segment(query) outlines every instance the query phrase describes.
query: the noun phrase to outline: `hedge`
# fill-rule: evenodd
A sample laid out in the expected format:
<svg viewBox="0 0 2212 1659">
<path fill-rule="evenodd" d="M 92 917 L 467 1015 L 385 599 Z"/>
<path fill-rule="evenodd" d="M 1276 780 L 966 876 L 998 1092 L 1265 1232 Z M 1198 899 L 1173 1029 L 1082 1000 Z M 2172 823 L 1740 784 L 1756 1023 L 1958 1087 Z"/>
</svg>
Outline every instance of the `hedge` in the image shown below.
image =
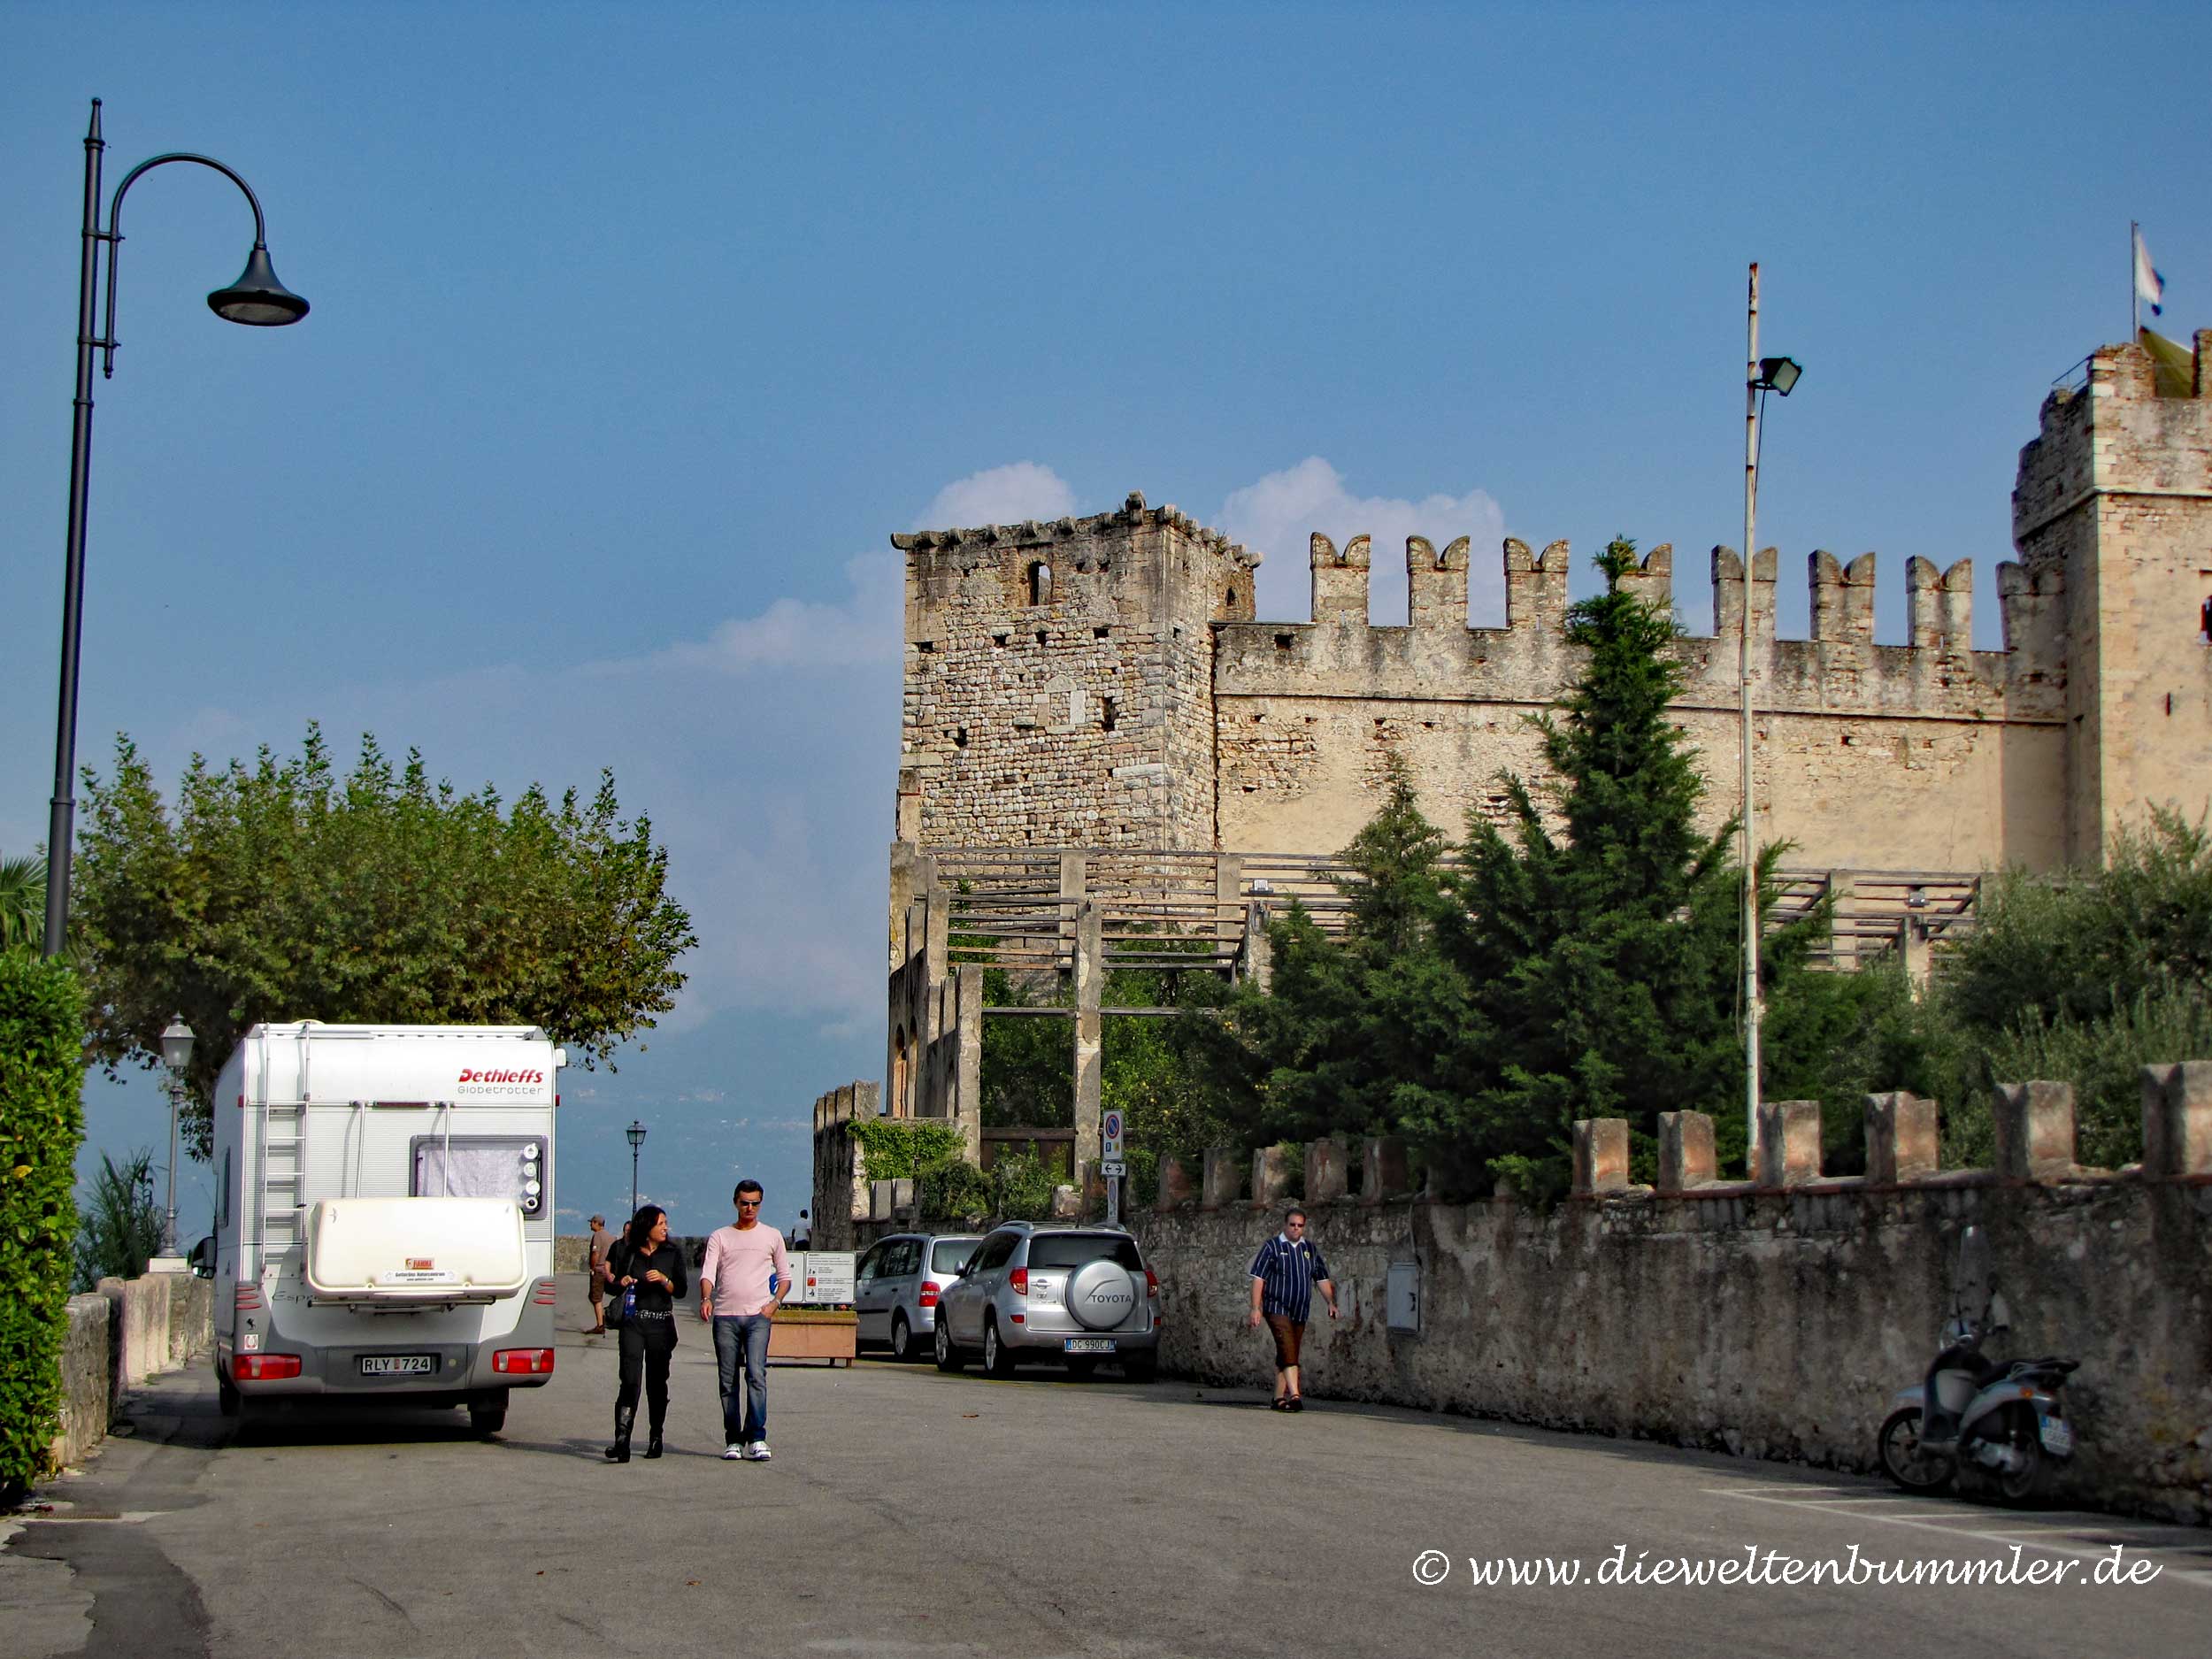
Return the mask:
<svg viewBox="0 0 2212 1659">
<path fill-rule="evenodd" d="M 12 1500 L 44 1471 L 62 1403 L 59 1371 L 77 1219 L 73 1195 L 74 1161 L 83 1130 L 81 1094 L 85 1070 L 83 1004 L 77 979 L 67 968 L 19 948 L 0 953 L 0 1501 Z"/>
</svg>

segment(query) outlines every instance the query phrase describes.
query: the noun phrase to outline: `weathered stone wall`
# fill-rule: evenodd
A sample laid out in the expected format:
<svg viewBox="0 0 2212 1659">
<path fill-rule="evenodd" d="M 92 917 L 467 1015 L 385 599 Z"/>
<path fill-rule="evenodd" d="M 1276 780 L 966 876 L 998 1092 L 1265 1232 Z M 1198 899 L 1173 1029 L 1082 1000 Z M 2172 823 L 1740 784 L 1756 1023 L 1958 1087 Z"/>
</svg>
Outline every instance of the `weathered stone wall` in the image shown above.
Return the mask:
<svg viewBox="0 0 2212 1659">
<path fill-rule="evenodd" d="M 1133 494 L 1120 511 L 1082 518 L 893 536 L 908 558 L 899 840 L 930 845 L 1070 845 L 1179 847 L 1210 844 L 1214 828 L 1210 622 L 1252 616 L 1254 557 L 1170 507 L 1152 509 Z"/>
<path fill-rule="evenodd" d="M 67 1326 L 60 1363 L 64 1399 L 59 1428 L 50 1454 L 56 1467 L 79 1462 L 105 1437 L 116 1406 L 129 1391 L 156 1374 L 185 1366 L 207 1352 L 212 1341 L 213 1282 L 186 1274 L 154 1273 L 130 1279 L 103 1278 L 94 1294 L 71 1297 L 66 1306 Z"/>
<path fill-rule="evenodd" d="M 115 1303 L 104 1294 L 71 1296 L 66 1305 L 67 1327 L 60 1362 L 63 1400 L 59 1429 L 50 1455 L 57 1467 L 77 1463 L 106 1436 L 114 1397 L 112 1347 Z"/>
<path fill-rule="evenodd" d="M 852 1249 L 853 1223 L 869 1217 L 869 1194 L 863 1175 L 864 1154 L 849 1130 L 853 1118 L 871 1119 L 877 1116 L 881 1087 L 874 1082 L 853 1082 L 823 1094 L 815 1103 L 813 1139 L 814 1167 L 810 1222 L 815 1248 L 828 1250 Z"/>
<path fill-rule="evenodd" d="M 1978 1222 L 1990 1235 L 1994 1276 L 2015 1311 L 2009 1355 L 2062 1354 L 2084 1362 L 2069 1392 L 2083 1448 L 2059 1489 L 2070 1499 L 2202 1522 L 2212 1509 L 2212 1187 L 2114 1180 L 2049 1188 L 1986 1185 L 1878 1193 L 1662 1198 L 1647 1194 L 1575 1203 L 1545 1217 L 1511 1204 L 1313 1204 L 1310 1233 L 1331 1263 L 1345 1317 L 1333 1325 L 1318 1302 L 1306 1338 L 1304 1386 L 1316 1397 L 1375 1401 L 1855 1470 L 1873 1469 L 1875 1437 L 1895 1389 L 1918 1383 L 1933 1354 L 1961 1228 Z M 1260 1386 L 1271 1377 L 1271 1349 L 1248 1325 L 1250 1259 L 1280 1214 L 1240 1207 L 1140 1216 L 1135 1230 L 1162 1283 L 1164 1366 L 1200 1380 Z M 1383 1294 L 1389 1263 L 1419 1261 L 1423 1330 L 1394 1336 L 1386 1330 Z"/>
<path fill-rule="evenodd" d="M 2200 1523 L 2212 1519 L 2212 1062 L 2144 1069 L 2145 1163 L 2115 1172 L 2077 1166 L 2072 1090 L 2058 1082 L 2001 1086 L 1993 1102 L 1996 1168 L 1940 1172 L 1935 1103 L 1901 1093 L 1868 1097 L 1866 1177 L 1824 1178 L 1817 1102 L 1766 1102 L 1756 1182 L 1716 1181 L 1711 1118 L 1693 1111 L 1661 1117 L 1659 1190 L 1629 1186 L 1629 1124 L 1618 1119 L 1574 1125 L 1574 1201 L 1542 1215 L 1506 1200 L 1455 1207 L 1403 1198 L 1402 1148 L 1371 1140 L 1360 1198 L 1346 1198 L 1346 1149 L 1325 1141 L 1309 1148 L 1303 1185 L 1311 1236 L 1329 1262 L 1344 1318 L 1310 1325 L 1302 1383 L 1317 1396 L 1376 1400 L 1858 1470 L 1876 1467 L 1875 1438 L 1896 1390 L 1920 1383 L 1950 1313 L 1960 1234 L 1980 1225 L 2012 1329 L 1992 1339 L 1992 1358 L 2058 1355 L 2082 1362 L 2066 1397 L 2084 1446 L 2051 1482 L 2064 1498 Z M 1253 1203 L 1234 1202 L 1231 1154 L 1209 1153 L 1202 1205 L 1169 1204 L 1137 1218 L 1136 1231 L 1163 1285 L 1163 1364 L 1198 1379 L 1259 1385 L 1271 1378 L 1270 1352 L 1248 1329 L 1250 1257 L 1279 1223 L 1293 1174 L 1277 1148 L 1253 1156 Z M 1392 1263 L 1414 1264 L 1419 1331 L 1389 1330 L 1386 1286 Z M 1162 1171 L 1164 1198 L 1188 1193 L 1180 1168 Z"/>
</svg>

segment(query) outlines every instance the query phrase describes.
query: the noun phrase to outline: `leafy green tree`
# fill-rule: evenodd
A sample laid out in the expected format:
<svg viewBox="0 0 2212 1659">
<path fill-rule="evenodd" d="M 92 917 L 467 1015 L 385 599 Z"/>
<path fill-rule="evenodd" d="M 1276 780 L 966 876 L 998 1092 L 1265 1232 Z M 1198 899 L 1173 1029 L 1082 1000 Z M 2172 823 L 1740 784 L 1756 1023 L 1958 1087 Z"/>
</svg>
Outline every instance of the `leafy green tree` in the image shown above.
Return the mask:
<svg viewBox="0 0 2212 1659">
<path fill-rule="evenodd" d="M 195 1156 L 207 1155 L 209 1089 L 235 1042 L 252 1024 L 311 1018 L 335 1022 L 539 1024 L 592 1067 L 669 1009 L 686 978 L 673 964 L 696 941 L 687 910 L 665 894 L 666 858 L 644 816 L 623 821 L 610 772 L 588 804 L 572 789 L 556 804 L 534 784 L 509 807 L 489 786 L 470 795 L 431 780 L 417 751 L 397 772 L 369 736 L 351 772 L 338 773 L 319 727 L 310 725 L 301 755 L 214 768 L 196 756 L 170 809 L 131 741 L 119 738 L 111 779 L 89 779 L 73 925 L 92 997 L 91 1051 L 109 1068 L 158 1065 L 158 1031 L 180 1010 L 196 1032 L 186 1127 Z"/>
<path fill-rule="evenodd" d="M 42 943 L 46 884 L 46 862 L 42 856 L 0 857 L 0 950 L 19 947 L 35 947 Z"/>
<path fill-rule="evenodd" d="M 1909 1088 L 1942 1107 L 1945 1163 L 1955 1167 L 1987 1165 L 1994 1153 L 1990 1100 L 1997 1083 L 2039 1079 L 2069 1081 L 2076 1089 L 2078 1155 L 2082 1162 L 2112 1168 L 2141 1156 L 2139 1069 L 2146 1064 L 2212 1055 L 2212 837 L 2204 826 L 2158 808 L 2142 823 L 2121 830 L 2105 869 L 2038 875 L 2014 869 L 1986 879 L 1975 929 L 1941 959 L 1933 987 L 1916 999 L 1894 969 L 1849 977 L 1884 987 L 1868 999 L 1861 1021 L 1836 1043 L 1824 1101 L 1841 1118 L 1868 1089 Z"/>
</svg>

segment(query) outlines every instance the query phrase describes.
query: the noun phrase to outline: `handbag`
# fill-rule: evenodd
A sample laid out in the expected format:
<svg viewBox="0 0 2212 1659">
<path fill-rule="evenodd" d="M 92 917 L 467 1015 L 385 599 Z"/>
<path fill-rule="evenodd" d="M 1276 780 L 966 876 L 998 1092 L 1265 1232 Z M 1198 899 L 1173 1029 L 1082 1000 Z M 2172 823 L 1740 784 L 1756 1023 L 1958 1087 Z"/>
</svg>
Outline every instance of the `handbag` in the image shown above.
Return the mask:
<svg viewBox="0 0 2212 1659">
<path fill-rule="evenodd" d="M 626 1269 L 630 1251 L 626 1242 L 610 1251 L 605 1269 L 608 1294 L 603 1306 L 603 1323 L 611 1328 L 618 1328 L 633 1322 L 635 1308 L 635 1286 L 620 1286 L 615 1282 Z M 624 1257 L 623 1266 L 615 1265 L 618 1252 Z"/>
</svg>

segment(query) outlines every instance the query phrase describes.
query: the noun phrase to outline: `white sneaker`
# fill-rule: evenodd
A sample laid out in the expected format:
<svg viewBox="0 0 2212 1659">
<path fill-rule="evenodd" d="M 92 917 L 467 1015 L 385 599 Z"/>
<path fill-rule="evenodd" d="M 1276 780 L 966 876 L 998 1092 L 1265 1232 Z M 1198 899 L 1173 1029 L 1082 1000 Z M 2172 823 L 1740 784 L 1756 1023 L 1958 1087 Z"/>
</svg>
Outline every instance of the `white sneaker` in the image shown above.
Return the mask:
<svg viewBox="0 0 2212 1659">
<path fill-rule="evenodd" d="M 739 1443 L 733 1442 L 726 1445 L 721 1455 L 722 1459 L 727 1461 L 736 1461 L 747 1455 L 744 1449 Z"/>
<path fill-rule="evenodd" d="M 769 1461 L 772 1455 L 770 1448 L 764 1440 L 755 1440 L 746 1448 L 745 1456 L 753 1461 Z"/>
</svg>

